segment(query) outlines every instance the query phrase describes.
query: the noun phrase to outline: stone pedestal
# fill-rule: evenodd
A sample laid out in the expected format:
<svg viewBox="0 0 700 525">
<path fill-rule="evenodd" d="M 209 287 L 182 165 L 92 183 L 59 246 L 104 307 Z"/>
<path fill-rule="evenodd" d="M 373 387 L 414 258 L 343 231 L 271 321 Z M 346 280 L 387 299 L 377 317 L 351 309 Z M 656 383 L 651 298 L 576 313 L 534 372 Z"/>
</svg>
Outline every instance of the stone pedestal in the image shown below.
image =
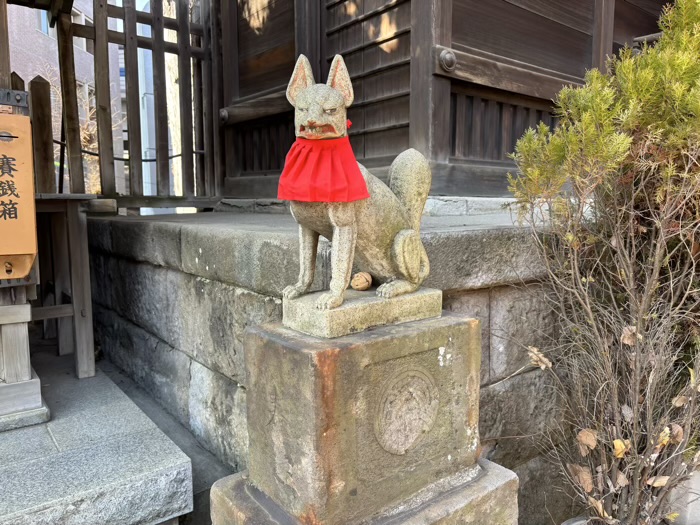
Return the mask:
<svg viewBox="0 0 700 525">
<path fill-rule="evenodd" d="M 479 321 L 452 315 L 392 325 L 331 339 L 308 336 L 279 324 L 258 326 L 247 334 L 246 353 L 249 453 L 249 472 L 221 480 L 212 489 L 212 519 L 214 525 L 291 523 L 333 525 L 418 523 L 515 525 L 517 521 L 517 478 L 511 472 L 491 464 L 478 465 L 478 415 L 481 344 Z M 480 517 L 482 511 L 498 516 L 497 520 Z"/>
</svg>

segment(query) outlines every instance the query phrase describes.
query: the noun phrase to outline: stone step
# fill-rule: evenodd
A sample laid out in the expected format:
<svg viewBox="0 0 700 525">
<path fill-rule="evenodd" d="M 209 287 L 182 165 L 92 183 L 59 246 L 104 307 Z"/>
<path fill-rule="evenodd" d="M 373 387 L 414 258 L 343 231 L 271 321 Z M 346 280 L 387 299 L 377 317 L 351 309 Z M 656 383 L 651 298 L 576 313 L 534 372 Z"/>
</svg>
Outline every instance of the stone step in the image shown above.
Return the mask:
<svg viewBox="0 0 700 525">
<path fill-rule="evenodd" d="M 42 393 L 51 412 L 51 420 L 47 423 L 0 433 L 0 525 L 137 525 L 166 523 L 192 510 L 192 472 L 190 459 L 99 369 L 95 377 L 78 380 L 73 374 L 73 356 L 58 357 L 45 349 L 32 355 L 32 362 L 42 382 Z"/>
</svg>

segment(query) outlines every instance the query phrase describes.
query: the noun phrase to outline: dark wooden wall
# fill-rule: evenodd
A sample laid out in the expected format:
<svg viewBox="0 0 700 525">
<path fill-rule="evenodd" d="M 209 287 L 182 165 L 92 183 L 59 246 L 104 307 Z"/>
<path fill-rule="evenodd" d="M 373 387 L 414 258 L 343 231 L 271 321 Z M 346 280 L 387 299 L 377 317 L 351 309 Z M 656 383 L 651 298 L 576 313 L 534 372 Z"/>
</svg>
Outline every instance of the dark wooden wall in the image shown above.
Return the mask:
<svg viewBox="0 0 700 525">
<path fill-rule="evenodd" d="M 326 44 L 323 53 L 327 67 L 335 54 L 343 55 L 352 78 L 355 95 L 355 101 L 348 115 L 353 124 L 349 134 L 357 157 L 370 165 L 386 164 L 387 160 L 408 147 L 410 71 L 411 45 L 411 2 L 407 0 L 346 0 L 327 2 L 325 17 Z"/>
<path fill-rule="evenodd" d="M 352 78 L 356 99 L 349 111 L 351 139 L 357 158 L 381 176 L 398 152 L 414 146 L 429 157 L 434 171 L 433 194 L 507 195 L 506 173 L 514 167 L 508 156 L 522 132 L 541 121 L 555 126 L 551 101 L 562 85 L 582 83 L 586 69 L 605 66 L 605 57 L 639 36 L 655 32 L 663 0 L 366 0 L 239 0 L 223 3 L 222 20 L 225 110 L 222 116 L 226 131 L 226 195 L 242 197 L 273 197 L 285 155 L 294 139 L 293 114 L 283 95 L 297 55 L 302 52 L 310 58 L 317 82 L 324 81 L 333 55 L 343 54 Z"/>
</svg>

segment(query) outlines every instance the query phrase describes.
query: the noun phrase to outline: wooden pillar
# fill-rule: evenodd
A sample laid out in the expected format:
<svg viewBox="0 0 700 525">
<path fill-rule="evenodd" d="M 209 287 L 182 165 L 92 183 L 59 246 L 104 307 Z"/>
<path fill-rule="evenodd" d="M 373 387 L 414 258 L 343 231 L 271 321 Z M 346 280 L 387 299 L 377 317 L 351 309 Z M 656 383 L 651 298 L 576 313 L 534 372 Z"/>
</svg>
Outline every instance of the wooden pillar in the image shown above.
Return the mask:
<svg viewBox="0 0 700 525">
<path fill-rule="evenodd" d="M 76 373 L 79 378 L 91 377 L 95 375 L 93 325 L 93 316 L 92 312 L 89 259 L 87 239 L 87 220 L 86 215 L 81 209 L 81 203 L 77 201 L 68 201 L 67 206 L 68 247 L 70 255 L 70 268 L 72 292 L 75 348 Z"/>
<path fill-rule="evenodd" d="M 409 145 L 425 155 L 430 162 L 447 163 L 449 156 L 449 129 L 451 81 L 447 78 L 433 75 L 434 67 L 433 46 L 438 45 L 452 47 L 452 0 L 423 0 L 411 2 L 411 62 L 410 85 L 410 116 Z"/>
<path fill-rule="evenodd" d="M 595 4 L 593 38 L 593 46 L 592 67 L 605 71 L 607 59 L 608 55 L 612 55 L 613 47 L 614 22 L 615 14 L 615 0 L 596 0 Z"/>
<path fill-rule="evenodd" d="M 31 107 L 30 112 L 32 123 L 32 130 L 35 176 L 36 193 L 56 193 L 56 180 L 54 156 L 50 86 L 49 82 L 40 76 L 36 76 L 29 85 Z"/>
<path fill-rule="evenodd" d="M 9 41 L 9 31 L 7 15 L 7 5 L 6 0 L 0 0 L 0 89 L 9 89 L 11 86 L 10 74 L 11 76 Z"/>
<path fill-rule="evenodd" d="M 112 104 L 110 88 L 108 30 L 108 23 L 107 0 L 94 0 L 93 11 L 95 32 L 94 61 L 95 89 L 96 116 L 97 126 L 101 188 L 102 195 L 116 195 L 116 190 L 114 155 L 114 145 L 112 115 Z"/>
<path fill-rule="evenodd" d="M 70 193 L 85 193 L 84 171 L 81 148 L 79 115 L 76 90 L 76 82 L 73 43 L 72 26 L 70 15 L 63 13 L 59 15 L 57 23 L 57 35 L 59 56 L 60 74 L 63 108 L 63 115 L 65 126 L 65 135 L 68 154 L 68 163 L 70 174 Z"/>
</svg>

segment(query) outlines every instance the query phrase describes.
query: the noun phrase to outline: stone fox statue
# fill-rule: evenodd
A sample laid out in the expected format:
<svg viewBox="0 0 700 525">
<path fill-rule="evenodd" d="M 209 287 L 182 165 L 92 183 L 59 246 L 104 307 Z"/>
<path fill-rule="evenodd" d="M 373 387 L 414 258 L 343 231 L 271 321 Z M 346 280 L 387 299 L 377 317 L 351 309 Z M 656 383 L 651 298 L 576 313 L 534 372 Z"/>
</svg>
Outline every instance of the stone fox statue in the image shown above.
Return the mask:
<svg viewBox="0 0 700 525">
<path fill-rule="evenodd" d="M 319 234 L 332 241 L 330 291 L 321 295 L 315 306 L 320 309 L 331 309 L 341 305 L 350 280 L 355 257 L 359 267 L 381 283 L 377 290 L 377 296 L 390 297 L 413 292 L 423 283 L 429 272 L 429 261 L 420 237 L 420 220 L 431 185 L 431 172 L 427 160 L 416 150 L 410 149 L 400 154 L 391 165 L 388 186 L 374 176 L 355 160 L 347 135 L 347 108 L 353 103 L 354 95 L 348 71 L 342 57 L 337 54 L 332 63 L 327 84 L 315 84 L 310 64 L 307 57 L 300 55 L 285 95 L 295 109 L 295 129 L 297 140 L 288 154 L 279 187 L 279 198 L 291 201 L 291 213 L 299 225 L 300 253 L 300 271 L 297 283 L 283 290 L 284 297 L 292 299 L 307 293 L 313 281 Z"/>
</svg>

